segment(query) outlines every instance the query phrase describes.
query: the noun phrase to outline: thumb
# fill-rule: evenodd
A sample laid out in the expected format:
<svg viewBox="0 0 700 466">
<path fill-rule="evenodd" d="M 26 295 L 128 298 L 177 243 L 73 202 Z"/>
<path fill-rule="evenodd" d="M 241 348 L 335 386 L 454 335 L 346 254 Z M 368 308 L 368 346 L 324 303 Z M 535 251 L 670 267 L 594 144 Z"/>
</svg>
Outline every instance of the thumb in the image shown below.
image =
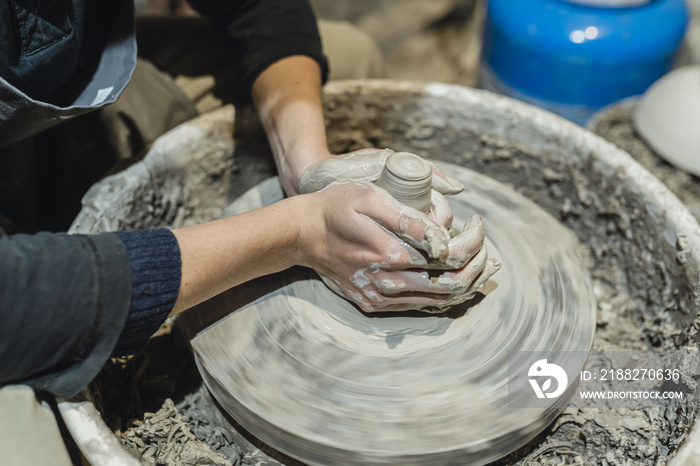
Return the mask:
<svg viewBox="0 0 700 466">
<path fill-rule="evenodd" d="M 366 185 L 369 189 L 367 201 L 359 203 L 357 207 L 357 212 L 368 217 L 388 230 L 415 248 L 425 251 L 431 259 L 438 259 L 447 252 L 450 236 L 446 228 L 424 214 L 399 202 L 382 189 L 368 182 Z"/>
<path fill-rule="evenodd" d="M 347 154 L 335 156 L 307 168 L 300 179 L 299 190 L 302 194 L 319 191 L 334 182 L 339 181 L 362 181 L 373 182 L 378 179 L 385 163 L 386 159 L 393 151 L 389 150 L 369 149 L 363 149 Z"/>
<path fill-rule="evenodd" d="M 432 162 L 428 161 L 431 165 L 433 174 L 432 183 L 432 188 L 441 193 L 449 195 L 452 194 L 458 194 L 464 190 L 464 185 L 456 179 L 446 174 L 434 164 Z"/>
</svg>

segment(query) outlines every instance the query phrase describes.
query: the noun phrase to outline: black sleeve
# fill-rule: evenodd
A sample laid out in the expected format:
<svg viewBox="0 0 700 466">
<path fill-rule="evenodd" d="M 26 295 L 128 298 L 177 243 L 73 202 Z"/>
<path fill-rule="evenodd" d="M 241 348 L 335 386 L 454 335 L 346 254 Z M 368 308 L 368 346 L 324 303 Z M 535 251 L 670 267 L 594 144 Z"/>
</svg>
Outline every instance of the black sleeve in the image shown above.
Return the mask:
<svg viewBox="0 0 700 466">
<path fill-rule="evenodd" d="M 127 319 L 131 297 L 131 269 L 125 246 L 117 235 L 108 233 L 90 236 L 40 233 L 36 235 L 18 235 L 0 238 L 0 386 L 15 383 L 23 383 L 65 397 L 73 396 L 86 386 L 99 371 L 112 352 Z"/>
<path fill-rule="evenodd" d="M 190 4 L 199 11 L 221 25 L 233 42 L 246 94 L 250 91 L 255 80 L 262 71 L 275 62 L 285 57 L 293 55 L 306 55 L 316 60 L 321 67 L 323 83 L 328 79 L 328 64 L 323 52 L 315 16 L 307 0 L 189 0 Z"/>
</svg>

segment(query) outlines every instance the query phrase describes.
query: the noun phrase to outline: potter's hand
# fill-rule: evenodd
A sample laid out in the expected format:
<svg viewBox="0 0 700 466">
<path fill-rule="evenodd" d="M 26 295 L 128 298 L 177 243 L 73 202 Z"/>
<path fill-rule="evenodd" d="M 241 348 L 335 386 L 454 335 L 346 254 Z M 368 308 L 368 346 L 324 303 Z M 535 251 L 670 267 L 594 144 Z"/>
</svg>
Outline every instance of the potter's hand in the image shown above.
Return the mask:
<svg viewBox="0 0 700 466">
<path fill-rule="evenodd" d="M 301 194 L 320 191 L 332 183 L 352 181 L 374 183 L 378 180 L 388 157 L 395 152 L 391 150 L 363 149 L 350 153 L 331 157 L 318 163 L 313 164 L 304 171 L 299 184 L 299 190 Z M 444 173 L 428 160 L 433 171 L 432 184 L 430 218 L 449 229 L 453 218 L 451 210 L 443 194 L 456 194 L 465 189 L 460 182 Z M 455 261 L 451 260 L 452 268 L 458 268 L 464 265 L 464 262 L 455 267 Z"/>
<path fill-rule="evenodd" d="M 374 183 L 379 177 L 384 167 L 386 159 L 394 152 L 390 150 L 364 149 L 347 154 L 333 157 L 310 166 L 304 173 L 301 179 L 299 189 L 300 194 L 319 191 L 334 182 L 343 181 L 358 181 Z M 475 221 L 473 217 L 467 222 L 461 234 L 450 240 L 448 252 L 442 257 L 442 267 L 448 269 L 461 269 L 479 251 L 483 244 L 484 236 L 483 226 L 480 218 Z M 430 215 L 431 219 L 447 228 L 452 225 L 453 214 L 443 194 L 457 194 L 464 189 L 463 185 L 457 180 L 447 175 L 429 161 L 432 168 L 433 174 L 432 182 L 433 186 L 431 199 L 432 205 Z"/>
<path fill-rule="evenodd" d="M 469 224 L 461 239 L 451 238 L 445 227 L 427 216 L 400 203 L 383 190 L 366 182 L 336 182 L 311 196 L 314 209 L 305 216 L 299 235 L 305 265 L 314 268 L 322 277 L 327 285 L 337 293 L 355 302 L 366 312 L 416 310 L 436 310 L 467 300 L 500 267 L 497 262 L 487 260 L 487 253 L 483 245 L 483 228 L 478 217 Z M 469 255 L 462 246 L 468 243 L 471 248 L 478 243 L 478 248 Z M 444 261 L 451 261 L 462 266 L 448 270 Z M 462 253 L 450 253 L 448 247 L 451 242 L 456 250 L 463 249 Z"/>
<path fill-rule="evenodd" d="M 347 154 L 332 157 L 310 166 L 304 171 L 299 184 L 299 192 L 303 194 L 319 191 L 334 182 L 339 181 L 359 181 L 376 182 L 382 172 L 387 158 L 393 151 L 387 149 L 383 150 L 375 149 L 364 149 Z M 460 182 L 444 173 L 430 162 L 433 172 L 433 189 L 443 194 L 455 194 L 461 192 L 464 188 Z"/>
</svg>

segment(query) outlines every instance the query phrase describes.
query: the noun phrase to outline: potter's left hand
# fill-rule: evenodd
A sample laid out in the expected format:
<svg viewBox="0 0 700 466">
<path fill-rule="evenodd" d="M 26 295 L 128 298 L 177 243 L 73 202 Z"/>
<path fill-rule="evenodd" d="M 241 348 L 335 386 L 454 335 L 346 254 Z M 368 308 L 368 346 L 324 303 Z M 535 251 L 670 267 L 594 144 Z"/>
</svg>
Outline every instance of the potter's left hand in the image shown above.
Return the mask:
<svg viewBox="0 0 700 466">
<path fill-rule="evenodd" d="M 334 182 L 345 181 L 364 181 L 373 183 L 377 181 L 383 169 L 387 159 L 394 151 L 387 149 L 382 150 L 376 149 L 363 149 L 350 153 L 331 157 L 312 165 L 305 170 L 299 183 L 299 193 L 309 193 L 319 191 Z M 459 181 L 447 175 L 429 161 L 432 168 L 433 174 L 433 189 L 442 194 L 457 194 L 465 188 Z"/>
</svg>

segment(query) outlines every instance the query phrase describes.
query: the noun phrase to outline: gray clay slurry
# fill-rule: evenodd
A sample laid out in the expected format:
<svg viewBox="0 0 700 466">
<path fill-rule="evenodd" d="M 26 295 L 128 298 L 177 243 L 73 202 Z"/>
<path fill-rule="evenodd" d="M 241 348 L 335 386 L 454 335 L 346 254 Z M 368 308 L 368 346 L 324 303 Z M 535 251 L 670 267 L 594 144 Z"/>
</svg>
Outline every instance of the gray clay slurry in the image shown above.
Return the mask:
<svg viewBox="0 0 700 466">
<path fill-rule="evenodd" d="M 553 402 L 549 410 L 508 408 L 508 360 L 513 351 L 589 351 L 595 328 L 595 303 L 590 280 L 575 237 L 535 204 L 495 180 L 457 166 L 442 163 L 438 166 L 467 185 L 466 191 L 449 199 L 458 228 L 475 212 L 484 218 L 489 256 L 501 259 L 503 267 L 470 302 L 443 315 L 410 314 L 373 316 L 362 314 L 353 305 L 329 291 L 311 270 L 294 269 L 238 287 L 214 300 L 217 314 L 234 312 L 198 334 L 192 341 L 198 366 L 208 387 L 226 411 L 251 433 L 278 450 L 310 464 L 395 465 L 485 464 L 507 454 L 531 440 L 557 416 L 568 400 L 566 395 Z M 281 199 L 282 193 L 275 178 L 260 184 L 234 203 L 232 213 L 248 210 Z M 524 377 L 521 390 L 532 390 Z"/>
</svg>

